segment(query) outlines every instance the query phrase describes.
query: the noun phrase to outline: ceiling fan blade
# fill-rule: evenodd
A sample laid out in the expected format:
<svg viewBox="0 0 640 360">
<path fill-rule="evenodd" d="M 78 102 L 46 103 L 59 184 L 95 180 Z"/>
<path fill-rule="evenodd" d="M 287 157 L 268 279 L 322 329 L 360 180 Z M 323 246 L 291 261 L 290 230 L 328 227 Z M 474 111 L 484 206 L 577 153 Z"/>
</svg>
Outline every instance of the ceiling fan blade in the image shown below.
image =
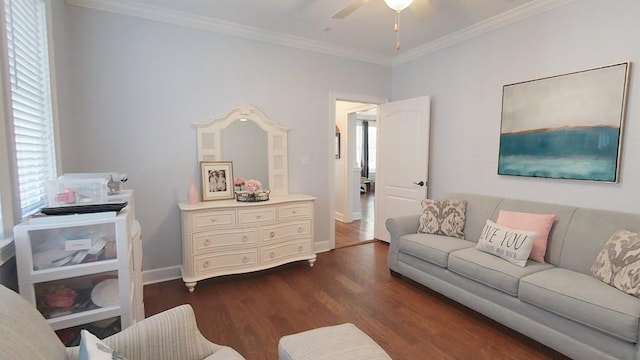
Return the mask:
<svg viewBox="0 0 640 360">
<path fill-rule="evenodd" d="M 363 5 L 370 1 L 368 0 L 354 0 L 349 3 L 349 4 L 332 16 L 332 19 L 343 19 L 348 16 Z"/>
<path fill-rule="evenodd" d="M 418 19 L 422 20 L 426 20 L 432 16 L 434 12 L 434 8 L 429 0 L 415 0 L 410 7 L 411 11 L 416 15 Z"/>
</svg>

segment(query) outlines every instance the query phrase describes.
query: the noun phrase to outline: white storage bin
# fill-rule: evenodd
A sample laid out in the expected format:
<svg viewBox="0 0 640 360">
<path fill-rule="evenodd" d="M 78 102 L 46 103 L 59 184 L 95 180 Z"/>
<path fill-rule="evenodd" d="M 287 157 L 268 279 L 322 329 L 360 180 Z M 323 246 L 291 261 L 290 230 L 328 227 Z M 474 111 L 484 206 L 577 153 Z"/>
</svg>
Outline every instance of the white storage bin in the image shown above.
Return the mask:
<svg viewBox="0 0 640 360">
<path fill-rule="evenodd" d="M 108 195 L 118 194 L 123 188 L 123 183 L 127 181 L 128 179 L 126 174 L 119 173 L 113 172 L 100 172 L 98 173 L 68 173 L 63 175 L 59 177 L 59 180 L 74 179 L 90 179 L 101 178 L 107 180 Z"/>
<path fill-rule="evenodd" d="M 103 178 L 88 178 L 84 179 L 64 178 L 48 182 L 48 207 L 55 207 L 69 205 L 80 205 L 97 204 L 106 203 L 108 194 L 107 180 Z"/>
</svg>

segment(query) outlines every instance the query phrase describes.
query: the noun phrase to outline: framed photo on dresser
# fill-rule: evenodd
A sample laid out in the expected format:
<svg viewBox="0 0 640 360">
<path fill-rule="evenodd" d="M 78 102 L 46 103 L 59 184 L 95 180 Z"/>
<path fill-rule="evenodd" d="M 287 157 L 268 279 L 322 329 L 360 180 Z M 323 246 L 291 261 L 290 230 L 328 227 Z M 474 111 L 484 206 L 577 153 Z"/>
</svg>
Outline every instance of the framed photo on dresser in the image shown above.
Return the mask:
<svg viewBox="0 0 640 360">
<path fill-rule="evenodd" d="M 234 198 L 233 173 L 233 165 L 231 161 L 204 161 L 200 163 L 201 171 L 202 197 L 203 201 L 215 200 L 232 199 Z"/>
</svg>

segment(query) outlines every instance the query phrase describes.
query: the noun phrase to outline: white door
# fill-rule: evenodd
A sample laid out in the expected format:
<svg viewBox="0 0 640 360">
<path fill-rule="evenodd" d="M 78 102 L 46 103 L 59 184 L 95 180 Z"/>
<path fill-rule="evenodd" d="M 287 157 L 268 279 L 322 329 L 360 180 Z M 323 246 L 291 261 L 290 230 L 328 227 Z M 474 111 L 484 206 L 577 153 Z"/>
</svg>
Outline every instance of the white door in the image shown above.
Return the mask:
<svg viewBox="0 0 640 360">
<path fill-rule="evenodd" d="M 424 96 L 380 105 L 378 128 L 378 140 L 375 215 L 375 238 L 389 242 L 390 238 L 385 226 L 386 218 L 408 215 L 419 214 L 421 210 L 420 201 L 427 197 L 427 189 L 430 127 L 430 97 Z"/>
</svg>

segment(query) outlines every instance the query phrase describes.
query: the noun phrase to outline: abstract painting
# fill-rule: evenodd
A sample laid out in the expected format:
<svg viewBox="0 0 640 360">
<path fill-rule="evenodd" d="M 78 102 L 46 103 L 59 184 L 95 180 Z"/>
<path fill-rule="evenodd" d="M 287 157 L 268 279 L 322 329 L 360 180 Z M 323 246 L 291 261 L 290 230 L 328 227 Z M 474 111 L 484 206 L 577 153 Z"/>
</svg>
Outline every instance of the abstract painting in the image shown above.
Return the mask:
<svg viewBox="0 0 640 360">
<path fill-rule="evenodd" d="M 630 62 L 582 71 L 503 86 L 503 96 L 498 171 L 498 175 L 506 175 L 613 182 L 618 182 L 621 142 Z"/>
</svg>

